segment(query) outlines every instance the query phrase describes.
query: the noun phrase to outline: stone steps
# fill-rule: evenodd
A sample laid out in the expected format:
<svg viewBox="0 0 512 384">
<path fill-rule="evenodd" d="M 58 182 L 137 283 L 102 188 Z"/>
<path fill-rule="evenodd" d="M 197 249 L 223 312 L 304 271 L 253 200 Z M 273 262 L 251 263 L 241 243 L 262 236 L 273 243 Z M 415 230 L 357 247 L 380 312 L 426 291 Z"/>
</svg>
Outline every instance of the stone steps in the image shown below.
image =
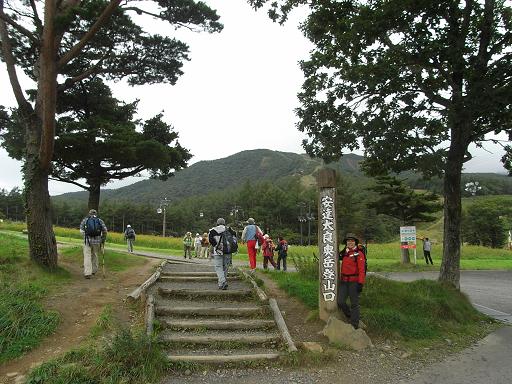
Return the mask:
<svg viewBox="0 0 512 384">
<path fill-rule="evenodd" d="M 253 293 L 251 289 L 228 290 L 210 289 L 173 289 L 160 287 L 158 290 L 158 293 L 163 296 L 184 297 L 189 297 L 196 298 L 200 297 L 204 298 L 209 297 L 218 297 L 226 299 L 241 299 L 251 297 Z"/>
<path fill-rule="evenodd" d="M 179 320 L 175 319 L 159 318 L 160 322 L 164 327 L 174 329 L 180 329 L 184 330 L 189 329 L 218 329 L 216 330 L 225 329 L 239 330 L 242 329 L 260 329 L 262 328 L 267 329 L 275 327 L 275 323 L 273 319 L 242 320 L 227 320 L 223 319 L 207 320 L 197 320 L 185 319 Z"/>
<path fill-rule="evenodd" d="M 261 332 L 239 333 L 227 332 L 219 332 L 203 334 L 192 334 L 180 332 L 163 332 L 159 338 L 160 341 L 165 343 L 180 344 L 204 344 L 209 345 L 214 343 L 219 344 L 261 344 L 272 343 L 276 344 L 280 342 L 280 335 L 277 333 Z"/>
<path fill-rule="evenodd" d="M 170 361 L 175 362 L 205 364 L 248 363 L 278 359 L 286 350 L 281 327 L 276 323 L 274 310 L 256 294 L 253 284 L 246 280 L 241 273 L 235 270 L 228 272 L 228 290 L 219 290 L 217 286 L 217 278 L 211 265 L 173 264 L 163 268 L 159 279 L 155 284 L 153 290 L 155 319 L 158 323 L 161 330 L 157 340 L 165 346 Z"/>
<path fill-rule="evenodd" d="M 244 307 L 240 306 L 234 307 L 206 305 L 204 306 L 192 306 L 188 307 L 180 306 L 167 306 L 169 305 L 161 306 L 160 305 L 155 308 L 155 314 L 163 316 L 168 315 L 178 315 L 190 317 L 191 316 L 226 316 L 239 317 L 260 316 L 264 314 L 268 314 L 268 308 L 260 306 L 246 306 Z"/>
<path fill-rule="evenodd" d="M 266 361 L 277 360 L 281 355 L 280 353 L 252 354 L 246 354 L 218 355 L 171 355 L 173 354 L 167 356 L 170 362 L 192 363 L 203 364 L 215 364 L 238 363 L 245 363 Z"/>
</svg>

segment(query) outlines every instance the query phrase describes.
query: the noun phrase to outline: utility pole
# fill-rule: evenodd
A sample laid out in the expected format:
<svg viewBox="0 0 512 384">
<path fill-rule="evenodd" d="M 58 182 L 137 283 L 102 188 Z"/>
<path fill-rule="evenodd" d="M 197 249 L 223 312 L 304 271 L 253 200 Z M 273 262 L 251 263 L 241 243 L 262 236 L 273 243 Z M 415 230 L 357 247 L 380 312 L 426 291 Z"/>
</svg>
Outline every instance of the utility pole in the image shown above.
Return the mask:
<svg viewBox="0 0 512 384">
<path fill-rule="evenodd" d="M 157 213 L 161 214 L 162 212 L 163 214 L 162 235 L 162 237 L 165 237 L 166 223 L 166 209 L 170 202 L 166 199 L 168 198 L 163 198 L 165 199 L 160 200 L 160 205 L 158 209 L 157 208 Z"/>
</svg>

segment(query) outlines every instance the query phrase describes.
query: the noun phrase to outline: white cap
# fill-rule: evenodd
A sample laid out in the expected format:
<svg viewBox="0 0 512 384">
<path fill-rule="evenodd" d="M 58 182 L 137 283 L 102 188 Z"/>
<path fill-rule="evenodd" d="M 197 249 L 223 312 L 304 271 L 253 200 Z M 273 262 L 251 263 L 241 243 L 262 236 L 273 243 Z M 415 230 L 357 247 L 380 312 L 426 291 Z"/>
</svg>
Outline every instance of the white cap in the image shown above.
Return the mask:
<svg viewBox="0 0 512 384">
<path fill-rule="evenodd" d="M 132 226 L 129 224 L 128 223 L 127 228 L 130 228 Z"/>
</svg>

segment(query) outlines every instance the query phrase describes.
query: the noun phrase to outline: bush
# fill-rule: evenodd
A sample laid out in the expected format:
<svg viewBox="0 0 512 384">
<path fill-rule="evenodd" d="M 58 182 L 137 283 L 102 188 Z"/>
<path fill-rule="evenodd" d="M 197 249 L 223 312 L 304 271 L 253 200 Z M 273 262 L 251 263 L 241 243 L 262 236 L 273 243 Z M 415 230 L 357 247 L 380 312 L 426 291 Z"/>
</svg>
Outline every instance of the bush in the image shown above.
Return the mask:
<svg viewBox="0 0 512 384">
<path fill-rule="evenodd" d="M 314 252 L 311 257 L 303 254 L 291 253 L 290 252 L 289 256 L 294 264 L 296 270 L 302 277 L 307 278 L 314 279 L 318 279 L 319 273 L 319 262 L 318 258 Z"/>
</svg>

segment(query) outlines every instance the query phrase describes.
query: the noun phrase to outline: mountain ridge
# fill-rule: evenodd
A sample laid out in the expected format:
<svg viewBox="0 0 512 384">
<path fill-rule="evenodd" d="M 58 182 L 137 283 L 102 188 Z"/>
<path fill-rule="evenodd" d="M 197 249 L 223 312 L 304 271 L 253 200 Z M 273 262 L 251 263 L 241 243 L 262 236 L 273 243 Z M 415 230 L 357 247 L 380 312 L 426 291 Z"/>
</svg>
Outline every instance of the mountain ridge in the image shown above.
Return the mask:
<svg viewBox="0 0 512 384">
<path fill-rule="evenodd" d="M 223 158 L 212 160 L 201 160 L 178 172 L 172 177 L 165 181 L 149 179 L 138 181 L 130 185 L 114 189 L 102 189 L 101 200 L 106 201 L 113 199 L 121 201 L 158 203 L 161 199 L 166 198 L 172 202 L 188 197 L 204 195 L 237 187 L 247 181 L 254 183 L 266 181 L 276 181 L 284 177 L 299 177 L 304 185 L 314 185 L 316 171 L 323 166 L 322 160 L 310 157 L 306 154 L 276 151 L 268 149 L 254 149 L 241 151 Z M 339 161 L 326 165 L 341 173 L 364 178 L 359 166 L 364 157 L 356 154 L 345 154 Z M 73 200 L 86 201 L 88 196 L 88 191 L 79 191 L 53 196 L 52 199 L 69 201 Z M 470 179 L 482 174 L 489 178 L 497 178 L 502 183 L 510 184 L 510 191 L 512 191 L 512 181 L 506 176 L 493 173 L 467 174 L 463 176 Z M 410 183 L 417 186 L 428 185 L 420 180 L 420 176 L 412 173 L 407 173 L 407 177 L 416 181 Z M 434 186 L 439 190 L 439 182 L 435 182 Z"/>
</svg>

